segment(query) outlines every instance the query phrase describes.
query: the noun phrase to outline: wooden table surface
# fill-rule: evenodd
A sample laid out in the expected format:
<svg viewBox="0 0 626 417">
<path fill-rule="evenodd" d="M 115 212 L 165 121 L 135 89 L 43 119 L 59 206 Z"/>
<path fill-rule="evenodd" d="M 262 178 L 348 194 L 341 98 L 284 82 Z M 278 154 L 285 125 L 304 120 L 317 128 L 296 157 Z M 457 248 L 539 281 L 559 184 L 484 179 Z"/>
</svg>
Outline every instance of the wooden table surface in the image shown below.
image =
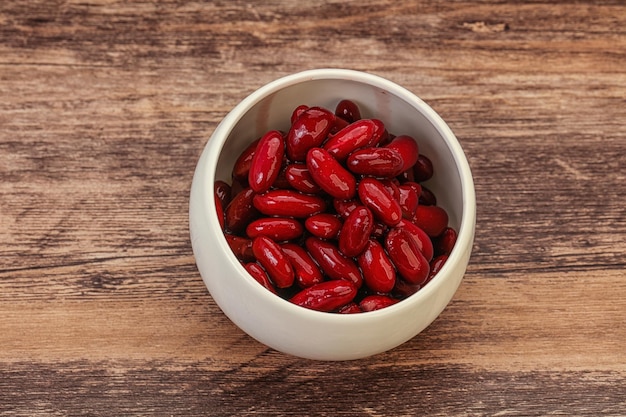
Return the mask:
<svg viewBox="0 0 626 417">
<path fill-rule="evenodd" d="M 85 1 L 4 0 L 0 5 L 0 416 L 227 416 L 266 415 L 313 416 L 626 416 L 626 4 L 622 0 L 541 2 L 435 1 L 210 2 L 89 0 Z M 188 195 L 195 164 L 212 131 L 224 115 L 251 91 L 280 76 L 320 66 L 365 70 L 403 85 L 426 100 L 448 123 L 466 151 L 475 179 L 479 207 L 474 251 L 464 281 L 449 306 L 429 328 L 400 347 L 367 359 L 347 362 L 316 362 L 285 355 L 259 344 L 234 326 L 212 301 L 196 269 L 188 234 Z"/>
</svg>

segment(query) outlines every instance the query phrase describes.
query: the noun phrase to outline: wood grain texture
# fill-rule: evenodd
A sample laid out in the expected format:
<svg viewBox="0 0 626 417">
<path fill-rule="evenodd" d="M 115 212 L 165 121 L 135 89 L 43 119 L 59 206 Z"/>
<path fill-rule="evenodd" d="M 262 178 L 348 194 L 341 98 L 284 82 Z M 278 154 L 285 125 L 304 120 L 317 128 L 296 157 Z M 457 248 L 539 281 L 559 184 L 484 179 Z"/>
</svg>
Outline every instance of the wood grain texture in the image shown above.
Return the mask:
<svg viewBox="0 0 626 417">
<path fill-rule="evenodd" d="M 353 416 L 626 416 L 626 280 L 626 6 L 623 1 L 470 1 L 440 2 L 342 1 L 301 2 L 73 1 L 2 1 L 0 8 L 0 416 L 214 415 Z M 262 84 L 292 72 L 319 67 L 340 67 L 367 71 L 395 81 L 422 97 L 449 123 L 467 154 L 475 179 L 478 204 L 477 232 L 473 255 L 464 281 L 449 307 L 425 332 L 395 350 L 360 361 L 336 363 L 306 361 L 276 352 L 247 337 L 224 316 L 208 294 L 196 270 L 189 242 L 187 213 L 189 189 L 197 158 L 217 123 L 236 103 Z"/>
</svg>

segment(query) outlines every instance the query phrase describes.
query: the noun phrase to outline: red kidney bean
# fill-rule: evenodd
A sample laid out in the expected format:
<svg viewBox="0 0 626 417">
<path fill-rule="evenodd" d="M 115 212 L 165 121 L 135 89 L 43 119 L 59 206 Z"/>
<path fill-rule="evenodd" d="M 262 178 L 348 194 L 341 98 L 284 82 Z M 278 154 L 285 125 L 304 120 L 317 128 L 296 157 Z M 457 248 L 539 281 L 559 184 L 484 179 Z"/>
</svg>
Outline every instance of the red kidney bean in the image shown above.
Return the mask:
<svg viewBox="0 0 626 417">
<path fill-rule="evenodd" d="M 450 227 L 446 227 L 442 233 L 435 240 L 433 244 L 436 255 L 449 255 L 456 243 L 457 238 L 457 234 L 456 230 Z"/>
<path fill-rule="evenodd" d="M 357 288 L 351 282 L 342 280 L 332 280 L 323 282 L 304 289 L 293 296 L 290 301 L 295 304 L 310 309 L 325 312 L 330 312 L 339 308 L 351 302 L 357 294 Z"/>
<path fill-rule="evenodd" d="M 369 147 L 356 150 L 351 153 L 346 162 L 348 170 L 355 174 L 372 176 L 377 177 L 389 178 L 394 177 L 402 173 L 402 169 L 404 162 L 399 153 L 393 149 L 381 147 Z"/>
<path fill-rule="evenodd" d="M 254 207 L 260 212 L 268 216 L 279 216 L 301 218 L 305 218 L 323 212 L 326 208 L 326 203 L 322 198 L 317 196 L 304 194 L 291 190 L 271 190 L 261 194 L 256 194 L 252 200 Z"/>
<path fill-rule="evenodd" d="M 371 146 L 372 138 L 377 127 L 373 121 L 368 119 L 362 119 L 348 125 L 334 135 L 334 136 L 324 143 L 323 148 L 337 160 L 342 161 L 346 159 L 350 153 L 357 149 L 367 146 Z"/>
<path fill-rule="evenodd" d="M 268 217 L 255 220 L 248 225 L 246 229 L 246 234 L 251 240 L 258 236 L 266 236 L 277 242 L 293 240 L 301 236 L 304 230 L 302 224 L 297 220 L 292 218 L 276 217 Z"/>
<path fill-rule="evenodd" d="M 412 236 L 420 251 L 427 261 L 429 261 L 433 258 L 434 254 L 433 244 L 431 239 L 425 231 L 415 224 L 408 220 L 402 219 L 396 227 L 401 228 L 405 230 Z"/>
<path fill-rule="evenodd" d="M 352 101 L 347 99 L 342 99 L 336 106 L 335 111 L 335 115 L 351 123 L 352 123 L 361 119 L 361 115 L 360 110 L 357 104 Z"/>
<path fill-rule="evenodd" d="M 359 201 L 355 199 L 345 200 L 337 199 L 333 199 L 333 206 L 336 212 L 344 219 L 348 217 L 351 212 L 357 207 L 361 205 Z"/>
<path fill-rule="evenodd" d="M 400 155 L 403 161 L 402 172 L 406 171 L 414 166 L 418 160 L 419 150 L 417 143 L 413 138 L 407 135 L 401 135 L 396 137 L 388 144 L 384 147 L 396 150 Z"/>
<path fill-rule="evenodd" d="M 260 140 L 260 138 L 249 144 L 240 155 L 236 161 L 233 167 L 232 176 L 234 180 L 245 186 L 247 186 L 248 179 L 250 166 L 252 162 L 256 148 Z"/>
<path fill-rule="evenodd" d="M 284 143 L 281 132 L 275 131 L 270 131 L 261 138 L 256 148 L 249 169 L 248 184 L 256 193 L 261 193 L 269 189 L 277 179 L 280 172 L 284 154 Z"/>
<path fill-rule="evenodd" d="M 273 285 L 269 277 L 260 264 L 252 262 L 254 263 L 248 263 L 243 266 L 251 276 L 264 287 L 273 293 L 277 294 L 276 290 Z"/>
<path fill-rule="evenodd" d="M 397 184 L 391 179 L 378 179 L 389 192 L 394 200 L 397 200 L 399 203 L 400 196 L 400 192 Z"/>
<path fill-rule="evenodd" d="M 305 242 L 306 248 L 312 257 L 317 263 L 325 274 L 333 280 L 346 280 L 352 282 L 357 288 L 361 287 L 363 280 L 360 270 L 352 259 L 347 257 L 332 243 L 313 237 L 308 237 Z"/>
<path fill-rule="evenodd" d="M 324 281 L 324 276 L 317 265 L 306 250 L 299 245 L 292 243 L 287 243 L 282 245 L 281 245 L 285 254 L 290 261 L 294 269 L 295 275 L 295 279 L 299 287 L 306 288 Z"/>
<path fill-rule="evenodd" d="M 412 219 L 417 208 L 419 201 L 419 196 L 416 192 L 415 188 L 410 186 L 405 185 L 401 185 L 398 187 L 399 191 L 399 196 L 398 201 L 402 210 L 403 217 L 406 219 Z"/>
<path fill-rule="evenodd" d="M 387 235 L 385 241 L 385 248 L 390 258 L 396 267 L 401 277 L 411 284 L 423 284 L 428 279 L 430 268 L 429 263 L 420 251 L 411 235 L 403 229 L 397 228 L 393 228 Z"/>
<path fill-rule="evenodd" d="M 391 291 L 394 287 L 396 280 L 396 273 L 395 268 L 391 260 L 387 255 L 381 244 L 375 240 L 370 239 L 367 243 L 364 251 L 358 256 L 357 260 L 362 272 L 365 284 L 369 288 L 375 292 L 386 293 Z"/>
<path fill-rule="evenodd" d="M 250 262 L 255 260 L 255 258 L 252 249 L 252 240 L 247 238 L 229 234 L 225 234 L 225 237 L 230 248 L 237 258 L 242 262 Z"/>
<path fill-rule="evenodd" d="M 349 199 L 355 196 L 356 190 L 356 178 L 347 170 L 331 155 L 325 150 L 321 148 L 311 148 L 308 152 L 306 158 L 306 165 L 314 181 L 326 192 L 334 198 L 343 199 Z"/>
<path fill-rule="evenodd" d="M 325 239 L 336 239 L 342 226 L 340 219 L 336 216 L 328 213 L 320 213 L 307 218 L 305 221 L 305 229 L 310 232 L 313 236 Z"/>
<path fill-rule="evenodd" d="M 362 299 L 359 304 L 360 309 L 364 312 L 368 312 L 382 309 L 391 305 L 395 304 L 399 301 L 393 298 L 383 295 L 369 295 Z"/>
<path fill-rule="evenodd" d="M 322 189 L 316 184 L 305 163 L 295 163 L 287 166 L 285 173 L 286 179 L 291 187 L 301 192 L 309 194 L 318 194 Z"/>
<path fill-rule="evenodd" d="M 232 187 L 224 181 L 218 180 L 214 184 L 214 192 L 215 196 L 219 199 L 222 205 L 222 208 L 226 207 L 230 203 L 232 192 Z"/>
<path fill-rule="evenodd" d="M 415 212 L 413 222 L 425 231 L 431 238 L 439 236 L 444 231 L 448 224 L 448 216 L 446 211 L 442 208 L 438 206 L 431 206 L 419 205 Z"/>
<path fill-rule="evenodd" d="M 244 231 L 247 225 L 256 218 L 259 214 L 253 205 L 253 201 L 257 194 L 250 188 L 246 188 L 234 197 L 226 208 L 225 213 L 225 222 L 226 230 L 236 233 Z"/>
<path fill-rule="evenodd" d="M 389 134 L 385 127 L 384 123 L 378 119 L 370 119 L 374 125 L 374 129 L 371 140 L 369 146 L 373 147 L 385 142 L 389 141 Z"/>
<path fill-rule="evenodd" d="M 320 146 L 327 136 L 334 123 L 335 115 L 328 110 L 318 107 L 311 107 L 304 111 L 291 126 L 288 132 L 286 142 L 286 151 L 290 160 L 295 161 L 304 161 L 307 153 L 309 149 Z"/>
<path fill-rule="evenodd" d="M 363 312 L 356 302 L 351 302 L 341 307 L 337 312 L 337 313 L 342 314 L 352 314 L 359 313 Z"/>
<path fill-rule="evenodd" d="M 265 236 L 259 236 L 252 240 L 252 250 L 256 259 L 263 267 L 270 277 L 275 286 L 279 288 L 289 288 L 293 283 L 295 278 L 295 274 L 291 263 L 280 246 L 276 242 Z"/>
<path fill-rule="evenodd" d="M 360 206 L 353 210 L 344 222 L 339 234 L 338 245 L 341 252 L 348 257 L 354 257 L 360 254 L 365 248 L 367 244 L 374 225 L 373 213 L 366 206 Z"/>
<path fill-rule="evenodd" d="M 305 111 L 309 109 L 309 106 L 305 105 L 300 105 L 293 110 L 290 120 L 291 124 L 293 124 Z"/>
<path fill-rule="evenodd" d="M 428 280 L 431 280 L 441 269 L 446 262 L 448 258 L 448 255 L 439 255 L 430 262 L 430 271 L 429 275 Z"/>
<path fill-rule="evenodd" d="M 401 182 L 401 185 L 407 187 L 412 188 L 415 192 L 418 197 L 418 199 L 422 192 L 422 185 L 414 181 L 404 181 L 406 182 Z"/>
<path fill-rule="evenodd" d="M 420 182 L 426 181 L 431 178 L 432 178 L 434 171 L 432 162 L 429 158 L 424 155 L 420 154 L 413 169 L 415 181 Z"/>
<path fill-rule="evenodd" d="M 372 178 L 363 178 L 358 186 L 358 194 L 361 201 L 364 205 L 371 209 L 375 216 L 384 223 L 390 226 L 394 226 L 402 219 L 402 211 L 400 205 L 392 196 L 380 181 Z"/>
</svg>

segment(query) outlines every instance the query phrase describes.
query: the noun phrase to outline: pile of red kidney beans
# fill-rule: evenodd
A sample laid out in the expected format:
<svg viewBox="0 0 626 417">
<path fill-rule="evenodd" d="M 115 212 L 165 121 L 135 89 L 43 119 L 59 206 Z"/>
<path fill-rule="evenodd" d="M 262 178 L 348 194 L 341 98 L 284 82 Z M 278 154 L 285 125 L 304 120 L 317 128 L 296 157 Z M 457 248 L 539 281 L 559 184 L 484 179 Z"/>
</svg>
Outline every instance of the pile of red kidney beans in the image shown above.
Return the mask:
<svg viewBox="0 0 626 417">
<path fill-rule="evenodd" d="M 422 183 L 433 176 L 433 165 L 428 157 L 419 153 L 418 142 L 408 135 L 390 135 L 381 120 L 362 118 L 358 107 L 352 100 L 339 101 L 334 111 L 319 107 L 298 106 L 292 113 L 288 132 L 271 130 L 249 145 L 237 159 L 232 172 L 232 185 L 220 180 L 214 183 L 217 214 L 229 246 L 251 276 L 268 290 L 302 307 L 325 312 L 356 313 L 377 310 L 394 304 L 421 289 L 444 265 L 456 241 L 457 232 L 449 226 L 447 212 L 437 205 L 436 196 Z"/>
</svg>

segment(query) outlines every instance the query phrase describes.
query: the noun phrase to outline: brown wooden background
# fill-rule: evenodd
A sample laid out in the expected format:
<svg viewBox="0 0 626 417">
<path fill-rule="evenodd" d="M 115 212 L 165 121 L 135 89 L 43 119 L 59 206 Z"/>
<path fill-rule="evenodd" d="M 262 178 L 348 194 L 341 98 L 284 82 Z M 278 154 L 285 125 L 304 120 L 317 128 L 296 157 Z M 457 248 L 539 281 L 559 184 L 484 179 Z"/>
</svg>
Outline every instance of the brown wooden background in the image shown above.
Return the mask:
<svg viewBox="0 0 626 417">
<path fill-rule="evenodd" d="M 338 416 L 626 416 L 626 4 L 622 1 L 503 2 L 499 1 L 295 1 L 247 2 L 3 0 L 0 4 L 0 416 L 227 416 L 231 415 Z M 427 330 L 401 347 L 365 360 L 339 363 L 314 362 L 280 354 L 250 339 L 225 318 L 209 296 L 196 269 L 188 240 L 188 195 L 195 163 L 216 124 L 237 102 L 262 84 L 289 73 L 318 67 L 340 67 L 368 71 L 404 85 L 427 101 L 450 125 L 466 151 L 475 176 L 478 204 L 477 237 L 465 280 L 449 307 Z"/>
</svg>

